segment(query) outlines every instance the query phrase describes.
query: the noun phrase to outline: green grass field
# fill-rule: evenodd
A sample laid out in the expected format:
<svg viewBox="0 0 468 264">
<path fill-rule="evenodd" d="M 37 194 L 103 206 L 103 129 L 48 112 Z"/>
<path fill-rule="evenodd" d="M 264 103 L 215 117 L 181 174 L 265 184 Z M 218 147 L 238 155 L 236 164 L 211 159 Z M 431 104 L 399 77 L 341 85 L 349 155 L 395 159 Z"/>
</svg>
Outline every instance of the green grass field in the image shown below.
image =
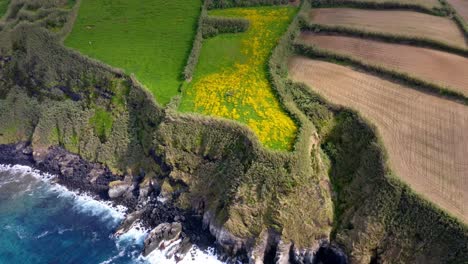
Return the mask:
<svg viewBox="0 0 468 264">
<path fill-rule="evenodd" d="M 0 0 L 0 20 L 2 17 L 6 12 L 7 11 L 10 0 Z"/>
<path fill-rule="evenodd" d="M 189 53 L 191 49 L 201 5 L 201 0 L 103 0 L 99 1 L 91 0 L 82 0 L 77 20 L 71 33 L 65 42 L 66 46 L 77 49 L 82 53 L 102 61 L 112 66 L 124 69 L 127 74 L 134 73 L 138 80 L 148 88 L 154 95 L 159 103 L 163 105 L 167 104 L 173 96 L 177 94 L 182 81 L 181 75 Z"/>
<path fill-rule="evenodd" d="M 219 35 L 204 41 L 199 61 L 192 82 L 185 86 L 179 110 L 183 112 L 194 112 L 236 120 L 249 126 L 258 136 L 260 140 L 264 145 L 273 149 L 288 150 L 292 148 L 297 129 L 296 125 L 281 107 L 268 80 L 267 73 L 267 67 L 269 56 L 296 13 L 296 7 L 258 7 L 256 8 L 236 8 L 210 11 L 209 15 L 213 16 L 234 17 L 244 18 L 250 20 L 250 28 L 245 33 Z"/>
</svg>

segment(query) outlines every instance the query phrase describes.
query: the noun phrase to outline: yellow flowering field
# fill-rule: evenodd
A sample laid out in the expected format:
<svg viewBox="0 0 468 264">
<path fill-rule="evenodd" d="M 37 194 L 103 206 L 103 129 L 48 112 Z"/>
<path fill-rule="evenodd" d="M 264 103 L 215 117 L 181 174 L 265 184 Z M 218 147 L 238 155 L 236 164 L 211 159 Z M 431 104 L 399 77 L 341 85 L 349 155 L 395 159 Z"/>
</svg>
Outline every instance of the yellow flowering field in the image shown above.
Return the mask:
<svg viewBox="0 0 468 264">
<path fill-rule="evenodd" d="M 258 8 L 236 8 L 211 11 L 210 16 L 238 17 L 248 19 L 251 23 L 248 31 L 243 33 L 220 35 L 204 41 L 199 63 L 192 82 L 185 87 L 180 107 L 182 112 L 197 112 L 214 116 L 232 119 L 247 124 L 258 136 L 260 140 L 264 145 L 273 149 L 290 150 L 294 142 L 297 126 L 281 107 L 267 78 L 267 65 L 270 54 L 296 13 L 296 9 L 292 7 L 262 7 Z"/>
</svg>

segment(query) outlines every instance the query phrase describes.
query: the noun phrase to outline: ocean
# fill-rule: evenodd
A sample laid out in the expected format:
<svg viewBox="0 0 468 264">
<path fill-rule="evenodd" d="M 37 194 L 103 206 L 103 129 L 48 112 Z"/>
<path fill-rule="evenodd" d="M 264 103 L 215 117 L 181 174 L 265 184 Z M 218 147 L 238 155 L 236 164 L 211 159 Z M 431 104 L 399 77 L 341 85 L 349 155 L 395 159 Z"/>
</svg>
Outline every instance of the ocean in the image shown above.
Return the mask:
<svg viewBox="0 0 468 264">
<path fill-rule="evenodd" d="M 112 235 L 125 217 L 126 208 L 121 206 L 114 207 L 111 203 L 95 200 L 89 195 L 75 193 L 59 185 L 54 183 L 53 176 L 41 173 L 25 166 L 10 166 L 0 165 L 0 264 L 66 264 L 71 263 L 82 264 L 122 264 L 133 263 L 164 264 L 177 263 L 173 258 L 169 259 L 165 255 L 171 248 L 155 251 L 145 258 L 141 255 L 144 239 L 149 231 L 138 225 L 133 226 L 131 230 L 119 237 Z M 221 263 L 210 249 L 202 252 L 194 245 L 185 258 L 180 263 L 199 263 L 208 264 Z"/>
</svg>

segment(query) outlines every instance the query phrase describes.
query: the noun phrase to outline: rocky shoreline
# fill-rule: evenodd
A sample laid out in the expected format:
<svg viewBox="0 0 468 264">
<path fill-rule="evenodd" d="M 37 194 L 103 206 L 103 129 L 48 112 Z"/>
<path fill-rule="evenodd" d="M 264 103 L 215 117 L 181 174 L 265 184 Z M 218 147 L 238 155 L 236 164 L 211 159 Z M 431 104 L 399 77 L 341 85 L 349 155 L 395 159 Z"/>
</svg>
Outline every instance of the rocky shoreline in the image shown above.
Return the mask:
<svg viewBox="0 0 468 264">
<path fill-rule="evenodd" d="M 109 169 L 100 164 L 92 163 L 84 160 L 77 155 L 70 153 L 59 147 L 55 147 L 37 152 L 33 150 L 29 143 L 22 142 L 17 144 L 0 145 L 0 164 L 11 165 L 22 165 L 29 166 L 42 172 L 57 175 L 57 183 L 75 191 L 90 193 L 98 200 L 111 200 L 117 205 L 122 205 L 128 207 L 128 213 L 125 219 L 117 230 L 116 235 L 122 234 L 128 231 L 132 226 L 138 222 L 142 223 L 147 228 L 153 228 L 145 241 L 144 256 L 149 255 L 153 250 L 162 249 L 179 240 L 180 241 L 169 254 L 174 255 L 176 260 L 182 260 L 194 243 L 201 251 L 215 244 L 215 239 L 207 230 L 203 229 L 202 216 L 196 215 L 191 212 L 183 211 L 170 204 L 159 201 L 158 197 L 160 190 L 150 184 L 147 190 L 135 190 L 134 186 L 127 186 L 124 192 L 117 196 L 111 197 L 114 190 L 109 188 L 110 183 L 122 177 L 112 174 Z M 145 194 L 145 198 L 139 199 L 141 194 Z M 239 256 L 240 261 L 243 256 Z"/>
<path fill-rule="evenodd" d="M 17 144 L 0 145 L 0 164 L 14 165 L 16 164 L 29 166 L 46 173 L 57 175 L 57 182 L 71 190 L 93 194 L 96 199 L 113 201 L 117 205 L 122 205 L 128 207 L 128 214 L 117 230 L 116 235 L 124 234 L 137 223 L 141 223 L 151 230 L 145 241 L 142 254 L 147 257 L 153 250 L 171 247 L 168 256 L 180 260 L 184 258 L 194 244 L 201 250 L 216 246 L 215 251 L 222 261 L 228 263 L 274 263 L 283 264 L 290 263 L 294 264 L 305 263 L 330 263 L 343 264 L 347 263 L 347 258 L 341 250 L 325 241 L 320 242 L 314 250 L 296 250 L 293 244 L 281 241 L 279 236 L 272 232 L 265 234 L 264 243 L 248 246 L 249 242 L 234 237 L 225 230 L 213 226 L 212 215 L 207 211 L 203 215 L 190 211 L 185 211 L 180 209 L 168 202 L 162 200 L 160 196 L 161 189 L 156 183 L 150 182 L 142 186 L 141 181 L 144 177 L 144 172 L 134 176 L 129 175 L 125 176 L 115 175 L 103 165 L 86 161 L 76 154 L 72 154 L 60 147 L 53 147 L 41 150 L 33 150 L 29 143 L 22 142 Z M 252 249 L 247 253 L 247 247 Z"/>
</svg>

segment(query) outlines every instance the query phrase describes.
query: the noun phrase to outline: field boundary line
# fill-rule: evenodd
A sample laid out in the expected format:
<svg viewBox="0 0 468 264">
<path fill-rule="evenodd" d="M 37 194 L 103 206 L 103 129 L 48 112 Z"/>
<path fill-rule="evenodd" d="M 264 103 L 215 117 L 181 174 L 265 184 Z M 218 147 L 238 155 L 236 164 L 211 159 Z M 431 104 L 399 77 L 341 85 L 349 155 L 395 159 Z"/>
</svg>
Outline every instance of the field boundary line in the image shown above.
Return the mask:
<svg viewBox="0 0 468 264">
<path fill-rule="evenodd" d="M 355 57 L 324 49 L 302 43 L 296 43 L 294 47 L 296 54 L 305 56 L 310 58 L 328 61 L 330 62 L 352 66 L 385 78 L 400 82 L 414 89 L 463 104 L 468 106 L 468 97 L 461 93 L 444 86 L 415 77 L 413 75 L 390 69 L 383 66 L 369 63 Z"/>
<path fill-rule="evenodd" d="M 422 37 L 410 36 L 387 33 L 379 33 L 381 32 L 363 30 L 355 27 L 318 24 L 309 22 L 308 24 L 302 26 L 302 30 L 317 33 L 326 33 L 342 35 L 382 41 L 392 43 L 404 44 L 409 45 L 434 49 L 459 55 L 468 58 L 468 49 L 443 42 Z"/>
<path fill-rule="evenodd" d="M 311 0 L 313 8 L 350 8 L 372 10 L 386 10 L 390 11 L 395 10 L 405 10 L 423 13 L 436 16 L 447 17 L 455 22 L 464 35 L 466 44 L 468 45 L 468 21 L 465 21 L 451 5 L 445 0 L 439 0 L 441 7 L 439 8 L 430 8 L 417 4 L 401 3 L 390 1 L 380 3 L 376 2 L 370 2 L 355 0 Z"/>
<path fill-rule="evenodd" d="M 311 0 L 313 8 L 355 8 L 359 9 L 382 10 L 407 10 L 412 11 L 438 16 L 447 16 L 450 12 L 445 7 L 442 3 L 440 8 L 435 7 L 431 8 L 418 4 L 406 3 L 401 3 L 392 1 L 392 0 L 384 2 L 373 2 L 345 0 Z"/>
<path fill-rule="evenodd" d="M 78 15 L 82 0 L 76 0 L 76 1 L 70 12 L 68 16 L 67 22 L 64 25 L 62 29 L 59 33 L 60 39 L 60 43 L 64 44 L 65 39 L 68 37 L 71 32 L 73 28 Z"/>
<path fill-rule="evenodd" d="M 450 3 L 445 0 L 439 0 L 443 6 L 444 5 L 449 11 L 451 16 L 453 16 L 452 18 L 463 32 L 465 37 L 465 40 L 468 46 L 468 21 L 466 21 L 462 18 L 458 12 Z"/>
</svg>

